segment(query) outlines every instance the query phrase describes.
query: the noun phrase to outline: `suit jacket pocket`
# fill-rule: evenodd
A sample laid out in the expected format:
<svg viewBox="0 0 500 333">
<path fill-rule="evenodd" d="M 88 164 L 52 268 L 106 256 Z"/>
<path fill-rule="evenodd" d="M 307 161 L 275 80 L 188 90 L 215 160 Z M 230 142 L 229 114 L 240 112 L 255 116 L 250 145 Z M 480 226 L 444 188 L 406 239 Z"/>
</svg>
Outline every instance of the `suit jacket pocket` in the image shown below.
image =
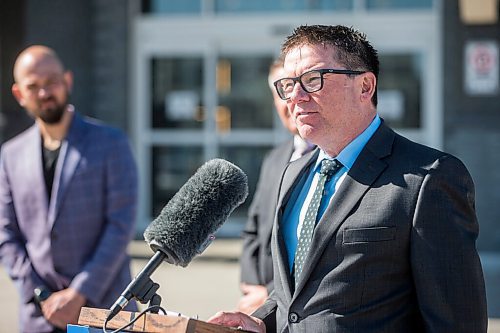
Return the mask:
<svg viewBox="0 0 500 333">
<path fill-rule="evenodd" d="M 387 241 L 394 240 L 396 232 L 396 227 L 373 227 L 371 228 L 347 229 L 343 230 L 343 244 L 345 244 L 375 242 Z"/>
</svg>

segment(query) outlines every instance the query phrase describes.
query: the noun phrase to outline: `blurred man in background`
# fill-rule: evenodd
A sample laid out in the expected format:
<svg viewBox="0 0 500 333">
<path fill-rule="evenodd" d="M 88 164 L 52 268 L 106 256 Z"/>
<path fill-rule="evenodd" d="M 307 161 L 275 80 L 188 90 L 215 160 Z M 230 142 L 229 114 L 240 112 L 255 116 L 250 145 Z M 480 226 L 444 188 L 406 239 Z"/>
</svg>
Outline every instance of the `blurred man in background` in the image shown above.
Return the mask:
<svg viewBox="0 0 500 333">
<path fill-rule="evenodd" d="M 276 208 L 276 199 L 278 191 L 280 178 L 283 170 L 288 163 L 297 159 L 313 149 L 314 145 L 301 138 L 294 121 L 289 112 L 286 103 L 278 95 L 272 82 L 284 76 L 283 58 L 278 58 L 270 65 L 268 80 L 269 86 L 272 92 L 275 109 L 284 127 L 293 135 L 291 139 L 276 147 L 267 154 L 262 164 L 258 183 L 249 211 L 249 215 L 246 226 L 243 232 L 243 249 L 240 261 L 241 269 L 241 281 L 240 288 L 243 295 L 238 304 L 238 310 L 250 314 L 263 304 L 273 289 L 273 266 L 271 254 L 271 234 Z"/>
<path fill-rule="evenodd" d="M 108 308 L 131 281 L 127 246 L 134 234 L 137 202 L 137 175 L 136 166 L 126 136 L 120 131 L 79 115 L 69 101 L 73 81 L 71 72 L 65 70 L 60 60 L 53 50 L 45 46 L 35 45 L 24 50 L 15 61 L 13 93 L 19 103 L 35 121 L 34 126 L 2 145 L 0 160 L 0 259 L 20 294 L 20 327 L 23 332 L 62 332 L 68 323 L 76 323 L 82 306 Z M 135 303 L 128 309 L 135 309 Z"/>
</svg>

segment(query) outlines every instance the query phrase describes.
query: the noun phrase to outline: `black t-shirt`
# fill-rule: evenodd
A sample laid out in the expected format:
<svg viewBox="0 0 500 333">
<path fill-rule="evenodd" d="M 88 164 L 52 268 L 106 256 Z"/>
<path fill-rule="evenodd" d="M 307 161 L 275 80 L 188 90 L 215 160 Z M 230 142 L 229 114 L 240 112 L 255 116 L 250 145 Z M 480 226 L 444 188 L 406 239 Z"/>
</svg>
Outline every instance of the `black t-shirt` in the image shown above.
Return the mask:
<svg viewBox="0 0 500 333">
<path fill-rule="evenodd" d="M 55 150 L 50 150 L 46 148 L 42 145 L 42 154 L 44 170 L 44 176 L 46 187 L 48 197 L 49 201 L 50 201 L 55 171 L 56 163 L 57 165 L 57 160 L 59 155 L 60 147 Z"/>
</svg>

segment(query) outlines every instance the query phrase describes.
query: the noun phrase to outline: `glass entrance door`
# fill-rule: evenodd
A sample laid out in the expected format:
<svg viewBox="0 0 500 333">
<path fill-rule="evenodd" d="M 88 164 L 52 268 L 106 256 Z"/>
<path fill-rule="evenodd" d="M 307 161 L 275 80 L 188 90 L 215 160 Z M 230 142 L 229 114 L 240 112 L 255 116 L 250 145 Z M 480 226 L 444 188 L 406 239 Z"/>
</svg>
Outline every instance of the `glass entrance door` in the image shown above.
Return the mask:
<svg viewBox="0 0 500 333">
<path fill-rule="evenodd" d="M 249 196 L 245 203 L 235 210 L 219 232 L 219 236 L 238 236 L 243 226 L 257 181 L 263 157 L 270 148 L 287 137 L 273 109 L 272 97 L 267 78 L 269 67 L 277 50 L 271 47 L 263 49 L 244 50 L 236 43 L 215 47 L 217 36 L 213 37 L 210 43 L 173 43 L 167 46 L 158 42 L 150 48 L 140 44 L 136 51 L 136 90 L 134 127 L 136 148 L 141 180 L 139 219 L 139 233 L 143 230 L 180 188 L 196 171 L 203 163 L 212 158 L 223 158 L 239 166 L 249 177 Z"/>
<path fill-rule="evenodd" d="M 149 147 L 143 147 L 150 152 L 151 165 L 148 183 L 150 203 L 147 213 L 151 216 L 157 216 L 163 207 L 189 178 L 206 160 L 217 157 L 225 159 L 239 166 L 249 177 L 250 194 L 254 191 L 261 162 L 264 155 L 274 143 L 274 117 L 271 94 L 267 85 L 267 73 L 272 56 L 268 55 L 230 56 L 218 55 L 215 68 L 204 67 L 205 60 L 201 57 L 182 57 L 163 55 L 150 58 L 151 73 L 150 78 L 151 102 L 149 108 L 152 121 L 151 126 L 148 130 L 152 136 L 152 141 Z M 232 223 L 241 223 L 245 217 L 251 197 L 232 214 Z M 216 81 L 208 85 L 207 97 L 203 93 L 203 84 L 206 80 L 205 75 L 214 76 Z M 215 108 L 208 107 L 210 100 L 215 100 Z"/>
</svg>

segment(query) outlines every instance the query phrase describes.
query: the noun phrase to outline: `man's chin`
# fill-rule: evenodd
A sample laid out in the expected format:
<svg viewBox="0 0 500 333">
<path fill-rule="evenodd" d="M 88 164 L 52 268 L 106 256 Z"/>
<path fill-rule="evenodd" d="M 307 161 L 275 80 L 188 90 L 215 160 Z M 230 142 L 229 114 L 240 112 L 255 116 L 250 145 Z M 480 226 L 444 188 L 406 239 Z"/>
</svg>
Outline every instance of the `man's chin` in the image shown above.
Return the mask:
<svg viewBox="0 0 500 333">
<path fill-rule="evenodd" d="M 63 117 L 64 113 L 64 108 L 60 109 L 54 109 L 46 110 L 40 115 L 40 119 L 45 123 L 47 124 L 54 125 L 60 123 Z"/>
<path fill-rule="evenodd" d="M 299 135 L 305 140 L 312 144 L 318 145 L 318 141 L 320 141 L 320 135 L 321 131 L 317 127 L 309 125 L 301 125 L 298 129 Z"/>
<path fill-rule="evenodd" d="M 302 138 L 307 139 L 311 136 L 313 136 L 316 131 L 314 127 L 308 124 L 300 124 L 297 128 Z"/>
</svg>

